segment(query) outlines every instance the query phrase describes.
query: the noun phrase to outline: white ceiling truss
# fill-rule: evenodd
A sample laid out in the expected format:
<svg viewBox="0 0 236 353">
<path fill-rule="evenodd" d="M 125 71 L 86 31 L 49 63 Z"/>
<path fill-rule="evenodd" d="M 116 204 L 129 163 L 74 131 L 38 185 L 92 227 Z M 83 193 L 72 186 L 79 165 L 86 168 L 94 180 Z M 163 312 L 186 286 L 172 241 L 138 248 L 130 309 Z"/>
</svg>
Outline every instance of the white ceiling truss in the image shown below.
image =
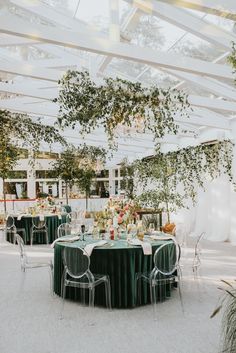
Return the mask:
<svg viewBox="0 0 236 353">
<path fill-rule="evenodd" d="M 231 49 L 232 42 L 236 40 L 235 26 L 225 28 L 217 19 L 224 21 L 229 27 L 236 19 L 236 2 L 232 0 L 122 0 L 94 0 L 95 14 L 100 2 L 107 1 L 109 15 L 108 30 L 93 24 L 85 18 L 79 17 L 81 5 L 78 0 L 72 12 L 63 11 L 44 0 L 1 0 L 0 5 L 0 79 L 0 108 L 26 113 L 33 116 L 42 116 L 45 123 L 54 124 L 58 113 L 58 106 L 51 101 L 58 95 L 58 81 L 67 69 L 87 69 L 95 80 L 108 76 L 118 76 L 127 78 L 133 81 L 141 81 L 145 85 L 153 83 L 166 85 L 164 80 L 159 83 L 159 79 L 163 77 L 170 80 L 170 87 L 185 90 L 189 95 L 189 101 L 193 109 L 190 118 L 183 121 L 182 117 L 175 117 L 176 121 L 185 132 L 175 136 L 167 136 L 162 140 L 163 144 L 182 146 L 186 138 L 190 144 L 196 144 L 201 138 L 201 132 L 222 133 L 229 134 L 232 120 L 236 118 L 236 90 L 234 86 L 232 69 L 225 60 Z M 159 28 L 164 29 L 170 38 L 171 27 L 181 34 L 163 48 L 149 44 L 145 46 L 136 43 L 133 35 L 146 16 L 157 21 Z M 134 158 L 152 153 L 154 146 L 151 134 L 135 134 L 131 137 L 120 134 L 119 140 L 119 150 L 113 155 L 116 163 L 125 156 Z M 209 58 L 197 56 L 198 47 L 193 45 L 192 52 L 176 50 L 187 38 L 202 44 L 203 48 L 209 46 Z M 86 143 L 108 147 L 103 131 L 96 131 L 85 138 Z M 68 130 L 63 133 L 68 140 L 76 145 L 84 141 L 76 131 Z M 133 63 L 137 71 L 125 70 L 122 65 Z M 121 4 L 126 10 L 125 15 L 121 17 Z"/>
</svg>

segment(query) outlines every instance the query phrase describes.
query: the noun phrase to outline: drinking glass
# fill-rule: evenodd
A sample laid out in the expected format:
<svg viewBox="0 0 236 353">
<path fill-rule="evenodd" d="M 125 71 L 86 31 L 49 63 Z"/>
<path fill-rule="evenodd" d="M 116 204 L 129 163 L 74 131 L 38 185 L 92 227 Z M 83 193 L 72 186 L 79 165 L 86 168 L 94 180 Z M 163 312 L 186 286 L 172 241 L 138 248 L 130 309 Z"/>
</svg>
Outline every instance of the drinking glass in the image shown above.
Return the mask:
<svg viewBox="0 0 236 353">
<path fill-rule="evenodd" d="M 135 224 L 132 224 L 132 226 L 130 232 L 132 238 L 136 238 L 135 237 L 137 234 L 137 228 Z"/>
<path fill-rule="evenodd" d="M 149 226 L 149 231 L 151 235 L 155 230 L 155 226 L 154 223 L 150 223 Z"/>
</svg>

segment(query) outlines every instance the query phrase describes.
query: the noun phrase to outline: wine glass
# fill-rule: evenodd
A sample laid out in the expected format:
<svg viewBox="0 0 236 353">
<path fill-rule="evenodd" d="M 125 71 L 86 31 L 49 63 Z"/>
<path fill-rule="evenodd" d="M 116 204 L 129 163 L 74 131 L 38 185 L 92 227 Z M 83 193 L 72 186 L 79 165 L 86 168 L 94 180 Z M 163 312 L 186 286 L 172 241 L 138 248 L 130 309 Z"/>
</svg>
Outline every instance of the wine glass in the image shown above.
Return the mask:
<svg viewBox="0 0 236 353">
<path fill-rule="evenodd" d="M 149 231 L 151 235 L 155 230 L 155 226 L 154 223 L 150 223 L 149 226 Z"/>
<path fill-rule="evenodd" d="M 81 228 L 82 238 L 83 242 L 85 239 L 84 240 L 85 231 L 85 224 L 81 224 Z"/>
<path fill-rule="evenodd" d="M 137 234 L 137 228 L 135 224 L 132 224 L 132 226 L 130 232 L 132 238 L 136 238 L 135 237 Z"/>
</svg>

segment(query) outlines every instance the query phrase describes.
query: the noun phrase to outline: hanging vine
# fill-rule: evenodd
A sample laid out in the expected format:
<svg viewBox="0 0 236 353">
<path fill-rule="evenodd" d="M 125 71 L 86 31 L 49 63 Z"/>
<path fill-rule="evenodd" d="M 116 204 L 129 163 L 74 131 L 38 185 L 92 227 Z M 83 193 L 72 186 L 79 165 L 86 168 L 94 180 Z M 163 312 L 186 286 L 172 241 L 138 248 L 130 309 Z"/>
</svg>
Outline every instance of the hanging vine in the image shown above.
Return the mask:
<svg viewBox="0 0 236 353">
<path fill-rule="evenodd" d="M 144 87 L 138 82 L 134 83 L 129 81 L 118 78 L 105 78 L 104 83 L 100 85 L 96 85 L 91 79 L 88 72 L 72 71 L 68 71 L 59 82 L 60 86 L 59 97 L 53 100 L 60 103 L 58 122 L 61 127 L 71 127 L 75 130 L 77 122 L 80 127 L 80 132 L 82 135 L 90 133 L 99 127 L 103 127 L 107 135 L 109 146 L 113 148 L 117 136 L 118 128 L 121 127 L 129 128 L 133 131 L 143 132 L 149 131 L 153 134 L 155 144 L 158 145 L 158 139 L 169 133 L 176 134 L 178 130 L 178 125 L 176 124 L 175 117 L 188 117 L 188 112 L 189 104 L 186 94 L 178 90 L 169 89 L 165 90 L 154 86 L 148 88 Z"/>
<path fill-rule="evenodd" d="M 236 44 L 234 41 L 232 44 L 232 50 L 230 54 L 227 58 L 227 61 L 232 65 L 233 69 L 233 72 L 235 75 L 236 71 Z"/>
<path fill-rule="evenodd" d="M 15 113 L 5 110 L 0 110 L 0 129 L 2 136 L 3 136 L 16 147 L 23 147 L 28 148 L 35 154 L 39 149 L 41 142 L 45 142 L 50 145 L 54 143 L 59 143 L 64 146 L 67 145 L 66 140 L 61 136 L 58 128 L 42 124 L 41 123 L 39 118 L 37 122 L 34 122 L 31 118 L 24 114 Z"/>
<path fill-rule="evenodd" d="M 169 152 L 164 154 L 159 152 L 153 157 L 135 161 L 132 165 L 133 177 L 137 179 L 136 186 L 141 186 L 145 192 L 139 198 L 145 206 L 149 202 L 150 194 L 151 190 L 157 197 L 156 203 L 162 204 L 169 217 L 169 213 L 185 206 L 186 202 L 189 198 L 194 202 L 196 198 L 198 187 L 204 188 L 205 182 L 207 178 L 214 179 L 221 175 L 227 175 L 230 182 L 234 184 L 232 172 L 233 145 L 231 141 L 225 140 L 209 145 L 202 145 L 184 148 L 173 152 Z M 150 191 L 149 184 L 154 185 Z"/>
</svg>

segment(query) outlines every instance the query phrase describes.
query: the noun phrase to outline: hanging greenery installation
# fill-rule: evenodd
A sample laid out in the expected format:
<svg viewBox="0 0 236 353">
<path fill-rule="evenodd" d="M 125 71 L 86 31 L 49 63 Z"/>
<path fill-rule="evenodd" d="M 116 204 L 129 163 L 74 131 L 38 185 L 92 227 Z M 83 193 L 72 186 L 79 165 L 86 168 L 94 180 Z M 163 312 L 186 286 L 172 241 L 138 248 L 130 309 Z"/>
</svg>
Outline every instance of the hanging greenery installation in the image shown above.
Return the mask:
<svg viewBox="0 0 236 353">
<path fill-rule="evenodd" d="M 180 208 L 185 207 L 187 200 L 190 199 L 194 202 L 196 198 L 198 187 L 204 188 L 205 183 L 207 178 L 212 180 L 224 174 L 227 175 L 230 182 L 234 184 L 232 172 L 233 143 L 227 139 L 223 141 L 219 141 L 213 144 L 202 144 L 197 146 L 193 146 L 166 153 L 160 152 L 153 156 L 139 160 L 134 161 L 132 165 L 133 175 L 136 179 L 135 186 L 143 189 L 143 194 L 138 197 L 143 205 L 150 204 L 150 193 L 156 196 L 156 205 L 160 204 L 166 213 L 170 222 L 170 213 Z M 150 184 L 155 187 L 150 188 Z"/>
<path fill-rule="evenodd" d="M 152 133 L 155 144 L 158 145 L 158 139 L 169 133 L 176 134 L 178 130 L 178 126 L 175 120 L 176 115 L 180 118 L 188 117 L 188 110 L 189 106 L 187 95 L 179 90 L 163 89 L 153 86 L 148 88 L 143 86 L 138 82 L 132 82 L 118 78 L 105 78 L 102 85 L 98 85 L 92 81 L 87 71 L 68 71 L 59 82 L 60 88 L 58 98 L 53 100 L 60 104 L 58 122 L 61 127 L 70 127 L 75 128 L 78 123 L 82 135 L 93 132 L 96 128 L 103 127 L 107 135 L 109 145 L 113 149 L 119 128 L 126 128 L 130 131 L 144 132 L 148 131 Z"/>
</svg>

